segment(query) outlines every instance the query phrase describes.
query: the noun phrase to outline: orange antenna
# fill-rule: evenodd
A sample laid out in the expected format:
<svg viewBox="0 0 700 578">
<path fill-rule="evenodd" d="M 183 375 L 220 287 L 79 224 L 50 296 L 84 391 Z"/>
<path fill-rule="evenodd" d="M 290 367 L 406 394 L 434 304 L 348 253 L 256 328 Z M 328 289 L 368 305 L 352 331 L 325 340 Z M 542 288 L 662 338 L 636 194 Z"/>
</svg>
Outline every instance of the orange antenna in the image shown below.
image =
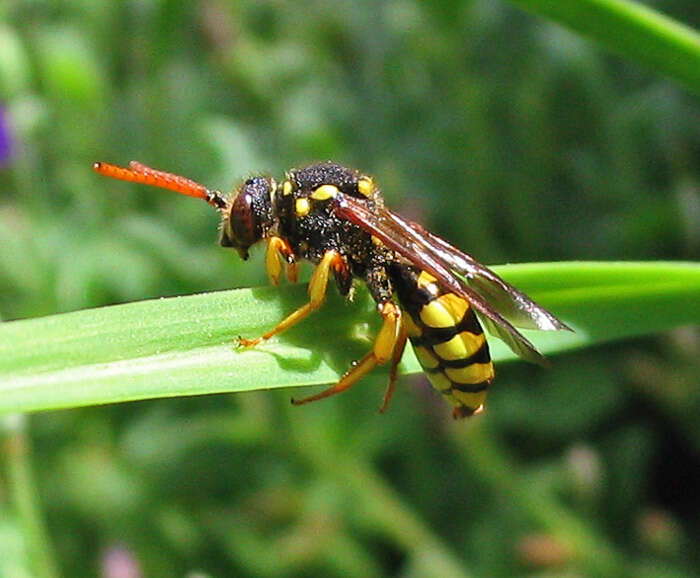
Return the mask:
<svg viewBox="0 0 700 578">
<path fill-rule="evenodd" d="M 128 168 L 102 162 L 95 162 L 92 167 L 98 174 L 121 180 L 154 186 L 201 199 L 218 209 L 224 209 L 228 204 L 218 191 L 211 191 L 204 186 L 190 179 L 174 174 L 154 169 L 136 161 L 131 161 Z"/>
</svg>

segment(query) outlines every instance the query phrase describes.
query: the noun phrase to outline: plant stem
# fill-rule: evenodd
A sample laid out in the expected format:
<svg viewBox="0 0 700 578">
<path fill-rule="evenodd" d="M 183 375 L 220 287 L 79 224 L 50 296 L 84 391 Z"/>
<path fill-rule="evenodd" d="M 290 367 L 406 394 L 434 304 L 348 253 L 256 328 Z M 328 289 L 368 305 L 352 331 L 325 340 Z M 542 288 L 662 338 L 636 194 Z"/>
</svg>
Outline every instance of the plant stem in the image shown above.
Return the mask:
<svg viewBox="0 0 700 578">
<path fill-rule="evenodd" d="M 42 514 L 39 495 L 36 486 L 30 461 L 31 450 L 25 431 L 26 418 L 18 413 L 4 418 L 5 428 L 10 432 L 3 445 L 3 453 L 6 457 L 11 502 L 15 507 L 26 540 L 30 566 L 36 578 L 58 578 L 60 574 L 55 559 L 49 535 Z"/>
</svg>

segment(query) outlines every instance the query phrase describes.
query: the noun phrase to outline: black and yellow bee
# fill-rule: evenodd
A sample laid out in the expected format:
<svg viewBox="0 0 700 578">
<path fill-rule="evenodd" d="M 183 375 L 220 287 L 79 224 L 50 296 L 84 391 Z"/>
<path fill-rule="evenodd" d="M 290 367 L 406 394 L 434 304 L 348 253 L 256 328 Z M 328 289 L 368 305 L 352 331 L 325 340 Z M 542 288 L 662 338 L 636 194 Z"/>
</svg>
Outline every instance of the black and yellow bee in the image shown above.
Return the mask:
<svg viewBox="0 0 700 578">
<path fill-rule="evenodd" d="M 407 220 L 385 207 L 379 188 L 371 177 L 329 161 L 290 171 L 281 183 L 263 175 L 246 180 L 230 198 L 185 178 L 132 162 L 128 169 L 105 163 L 95 163 L 94 168 L 100 174 L 124 180 L 156 186 L 203 199 L 220 211 L 222 218 L 220 245 L 236 249 L 243 259 L 247 259 L 249 248 L 260 241 L 267 240 L 266 269 L 273 284 L 279 283 L 284 263 L 289 281 L 296 282 L 298 261 L 303 258 L 317 264 L 308 286 L 309 301 L 257 339 L 239 339 L 242 346 L 253 346 L 293 326 L 322 305 L 331 273 L 341 294 L 350 297 L 354 278 L 365 282 L 384 321 L 371 350 L 328 389 L 304 399 L 292 400 L 297 405 L 321 399 L 345 390 L 378 365 L 391 361 L 390 379 L 380 410 L 385 410 L 393 393 L 399 364 L 408 339 L 431 384 L 452 404 L 455 419 L 482 412 L 487 390 L 495 375 L 482 325 L 524 359 L 542 364 L 545 358 L 515 327 L 545 330 L 569 329 L 564 323 L 467 254 L 413 222 Z"/>
</svg>

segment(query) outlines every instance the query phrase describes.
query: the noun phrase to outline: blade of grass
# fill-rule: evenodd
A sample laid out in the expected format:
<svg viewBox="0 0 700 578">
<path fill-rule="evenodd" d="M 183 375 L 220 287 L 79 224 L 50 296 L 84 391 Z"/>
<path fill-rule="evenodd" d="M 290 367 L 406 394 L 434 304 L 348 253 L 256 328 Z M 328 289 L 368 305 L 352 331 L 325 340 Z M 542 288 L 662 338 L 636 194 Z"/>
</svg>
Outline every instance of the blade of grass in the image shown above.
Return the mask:
<svg viewBox="0 0 700 578">
<path fill-rule="evenodd" d="M 0 426 L 7 435 L 0 449 L 0 456 L 5 463 L 5 473 L 8 483 L 10 503 L 14 505 L 26 542 L 28 563 L 32 568 L 35 578 L 58 578 L 60 574 L 56 561 L 41 507 L 41 502 L 31 462 L 31 452 L 30 443 L 26 431 L 24 415 L 5 416 Z"/>
<path fill-rule="evenodd" d="M 525 10 L 548 17 L 588 37 L 623 57 L 638 61 L 657 73 L 670 77 L 696 93 L 700 93 L 700 35 L 693 29 L 639 3 L 626 0 L 570 0 L 566 2 L 555 0 L 510 0 Z"/>
<path fill-rule="evenodd" d="M 133 303 L 0 324 L 0 413 L 64 408 L 158 397 L 245 391 L 330 383 L 369 348 L 377 318 L 366 292 L 359 291 L 355 304 L 347 304 L 331 289 L 325 309 L 285 334 L 252 350 L 235 351 L 235 336 L 257 336 L 305 301 L 305 287 L 245 289 Z M 568 323 L 577 332 L 535 333 L 531 336 L 543 352 L 550 354 L 622 338 L 653 333 L 684 324 L 700 323 L 700 265 L 689 263 L 573 263 L 495 266 L 504 277 L 526 291 Z M 498 361 L 515 358 L 501 343 L 493 339 L 493 357 Z M 403 373 L 421 371 L 410 352 L 402 365 Z"/>
</svg>

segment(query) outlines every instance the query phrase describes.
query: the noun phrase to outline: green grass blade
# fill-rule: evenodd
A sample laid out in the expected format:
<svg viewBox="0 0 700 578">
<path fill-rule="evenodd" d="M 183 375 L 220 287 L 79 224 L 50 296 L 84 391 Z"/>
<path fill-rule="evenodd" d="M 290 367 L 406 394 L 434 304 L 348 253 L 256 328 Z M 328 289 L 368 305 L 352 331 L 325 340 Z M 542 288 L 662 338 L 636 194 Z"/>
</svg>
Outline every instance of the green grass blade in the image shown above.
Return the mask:
<svg viewBox="0 0 700 578">
<path fill-rule="evenodd" d="M 571 0 L 564 2 L 556 0 L 510 0 L 515 4 L 531 12 L 546 16 L 588 37 L 623 57 L 638 61 L 657 73 L 670 77 L 695 92 L 700 94 L 700 35 L 693 29 L 659 13 L 644 5 L 626 0 Z"/>
<path fill-rule="evenodd" d="M 331 289 L 325 309 L 282 336 L 251 350 L 237 351 L 233 345 L 235 336 L 256 337 L 305 301 L 305 288 L 301 285 L 237 290 L 126 304 L 34 319 L 10 322 L 0 325 L 0 413 L 63 408 L 149 398 L 242 391 L 330 383 L 369 348 L 378 317 L 365 291 L 359 291 L 355 304 L 347 304 Z M 544 352 L 550 354 L 622 338 L 653 333 L 684 324 L 700 323 L 700 265 L 689 263 L 582 263 L 519 264 L 494 268 L 508 280 L 524 290 L 575 328 L 577 332 L 533 333 L 531 338 Z M 492 339 L 495 360 L 513 359 L 511 352 Z M 403 372 L 421 371 L 410 352 L 403 363 Z"/>
<path fill-rule="evenodd" d="M 26 431 L 26 421 L 22 415 L 6 416 L 0 426 L 2 427 L 3 443 L 0 453 L 4 463 L 7 483 L 7 502 L 13 505 L 13 512 L 17 517 L 26 549 L 26 564 L 33 569 L 31 575 L 37 578 L 59 578 L 60 574 L 43 514 L 37 481 L 32 464 L 31 444 Z M 18 568 L 14 566 L 8 575 L 26 575 L 18 573 Z M 0 570 L 4 569 L 0 562 Z M 4 550 L 0 546 L 0 553 Z"/>
</svg>

